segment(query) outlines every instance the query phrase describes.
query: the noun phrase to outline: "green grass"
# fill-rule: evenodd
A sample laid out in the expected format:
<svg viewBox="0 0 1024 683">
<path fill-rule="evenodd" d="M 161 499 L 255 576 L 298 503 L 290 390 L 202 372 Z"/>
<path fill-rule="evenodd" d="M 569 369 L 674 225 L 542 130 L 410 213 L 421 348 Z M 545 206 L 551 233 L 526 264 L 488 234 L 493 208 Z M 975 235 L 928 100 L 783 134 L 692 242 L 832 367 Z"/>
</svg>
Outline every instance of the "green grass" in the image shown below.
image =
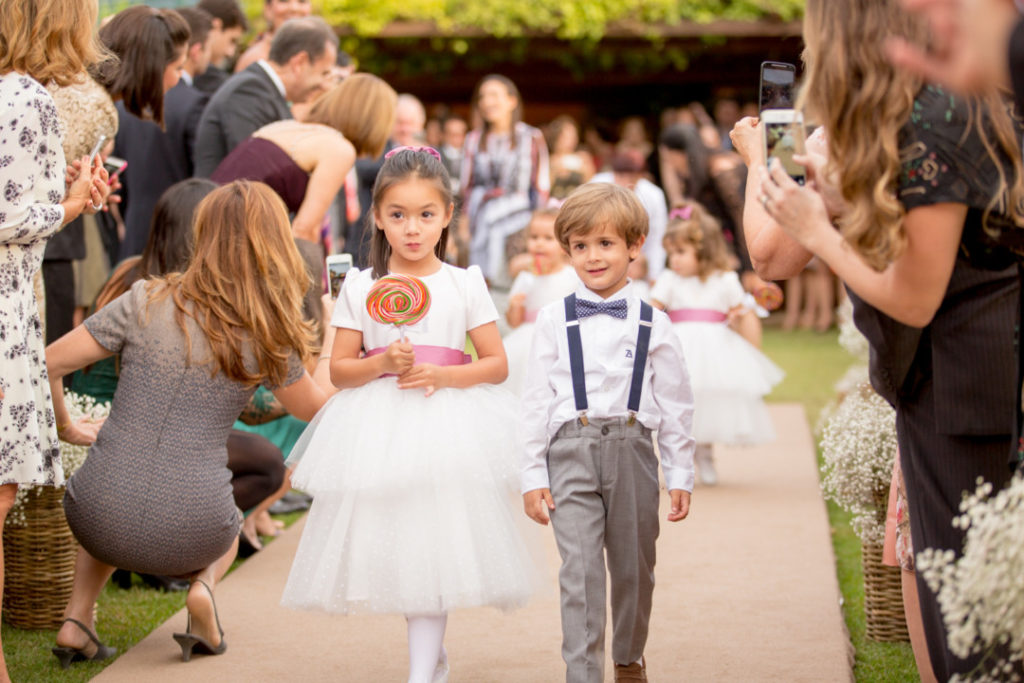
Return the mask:
<svg viewBox="0 0 1024 683">
<path fill-rule="evenodd" d="M 865 633 L 864 596 L 860 541 L 849 526 L 849 515 L 831 503 L 827 504 L 839 583 L 843 599 L 843 613 L 856 654 L 854 674 L 858 683 L 899 683 L 919 680 L 911 648 L 907 643 L 879 643 L 866 640 Z M 826 334 L 804 331 L 784 332 L 776 328 L 765 327 L 763 346 L 764 352 L 786 371 L 786 377 L 768 398 L 773 401 L 798 402 L 804 405 L 812 430 L 821 411 L 835 397 L 834 384 L 852 363 L 852 359 L 838 344 L 835 331 Z"/>
<path fill-rule="evenodd" d="M 106 585 L 97 602 L 97 630 L 101 640 L 122 653 L 140 641 L 184 606 L 185 593 L 166 593 L 146 587 L 136 575 L 131 589 L 123 590 L 110 583 Z M 18 629 L 4 623 L 2 627 L 3 649 L 11 679 L 19 683 L 58 681 L 65 683 L 87 681 L 98 674 L 116 658 L 100 662 L 80 662 L 63 672 L 50 650 L 54 645 L 55 631 L 30 631 Z M 289 525 L 305 514 L 299 512 L 276 517 Z M 232 566 L 232 571 L 245 560 L 236 560 Z M 186 627 L 182 618 L 181 631 Z"/>
</svg>

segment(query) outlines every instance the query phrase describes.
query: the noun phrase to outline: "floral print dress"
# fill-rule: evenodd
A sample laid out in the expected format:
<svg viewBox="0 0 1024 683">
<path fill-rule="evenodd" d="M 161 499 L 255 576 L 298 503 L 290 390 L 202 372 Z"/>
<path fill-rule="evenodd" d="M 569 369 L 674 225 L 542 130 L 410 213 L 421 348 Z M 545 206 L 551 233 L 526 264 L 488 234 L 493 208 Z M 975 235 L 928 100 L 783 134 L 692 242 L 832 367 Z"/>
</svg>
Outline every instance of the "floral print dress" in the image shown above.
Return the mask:
<svg viewBox="0 0 1024 683">
<path fill-rule="evenodd" d="M 33 287 L 33 276 L 40 267 L 46 242 L 61 226 L 65 212 L 59 204 L 65 193 L 64 181 L 65 163 L 56 108 L 50 94 L 32 78 L 15 72 L 0 75 L 0 390 L 0 483 L 62 485 L 64 480 L 45 364 L 43 335 Z"/>
</svg>

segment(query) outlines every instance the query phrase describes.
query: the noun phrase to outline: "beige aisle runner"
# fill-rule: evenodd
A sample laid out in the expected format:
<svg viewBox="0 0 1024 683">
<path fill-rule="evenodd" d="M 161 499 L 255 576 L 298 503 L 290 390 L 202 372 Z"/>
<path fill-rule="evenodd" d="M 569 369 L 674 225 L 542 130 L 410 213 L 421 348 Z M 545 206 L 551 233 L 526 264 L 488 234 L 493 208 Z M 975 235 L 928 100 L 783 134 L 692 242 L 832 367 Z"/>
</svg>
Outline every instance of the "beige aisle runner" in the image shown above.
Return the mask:
<svg viewBox="0 0 1024 683">
<path fill-rule="evenodd" d="M 849 649 L 841 614 L 828 522 L 818 483 L 814 450 L 802 408 L 794 404 L 773 404 L 770 409 L 780 438 L 772 445 L 747 449 L 718 449 L 719 486 L 696 488 L 690 519 L 678 524 L 662 523 L 656 571 L 657 583 L 647 656 L 650 681 L 657 683 L 684 681 L 851 681 Z M 185 664 L 171 634 L 186 627 L 183 609 L 94 679 L 102 683 L 175 682 L 345 681 L 404 682 L 407 662 L 404 619 L 398 616 L 344 617 L 287 610 L 278 605 L 304 519 L 229 576 L 216 592 L 228 647 L 226 654 L 215 657 L 197 656 Z M 451 663 L 451 683 L 531 683 L 564 681 L 556 584 L 558 559 L 551 533 L 542 532 L 548 553 L 548 593 L 509 615 L 493 609 L 465 610 L 451 614 L 446 642 Z M 662 517 L 667 513 L 667 496 L 662 492 Z"/>
</svg>

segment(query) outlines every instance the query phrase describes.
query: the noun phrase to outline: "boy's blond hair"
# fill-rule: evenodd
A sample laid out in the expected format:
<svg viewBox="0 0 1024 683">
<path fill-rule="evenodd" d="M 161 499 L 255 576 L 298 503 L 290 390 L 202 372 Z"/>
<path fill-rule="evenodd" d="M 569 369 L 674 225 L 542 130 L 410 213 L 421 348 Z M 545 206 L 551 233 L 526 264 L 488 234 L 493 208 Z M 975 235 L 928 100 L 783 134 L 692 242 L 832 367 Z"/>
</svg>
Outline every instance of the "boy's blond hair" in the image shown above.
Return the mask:
<svg viewBox="0 0 1024 683">
<path fill-rule="evenodd" d="M 575 234 L 585 235 L 604 226 L 611 226 L 631 247 L 647 236 L 649 219 L 645 209 L 632 191 L 611 183 L 588 183 L 575 190 L 561 207 L 555 221 L 555 236 L 565 251 L 569 252 L 569 238 Z"/>
</svg>

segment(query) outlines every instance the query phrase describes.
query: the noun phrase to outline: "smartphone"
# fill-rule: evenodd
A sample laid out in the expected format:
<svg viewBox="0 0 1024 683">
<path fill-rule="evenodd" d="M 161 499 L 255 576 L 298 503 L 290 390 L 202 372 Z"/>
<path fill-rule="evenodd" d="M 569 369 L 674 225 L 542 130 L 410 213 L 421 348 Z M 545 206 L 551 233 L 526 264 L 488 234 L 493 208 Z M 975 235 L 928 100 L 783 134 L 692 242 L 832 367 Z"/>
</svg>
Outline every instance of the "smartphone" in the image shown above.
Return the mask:
<svg viewBox="0 0 1024 683">
<path fill-rule="evenodd" d="M 348 271 L 351 269 L 353 264 L 351 254 L 333 254 L 326 258 L 326 267 L 330 290 L 331 299 L 337 299 Z"/>
<path fill-rule="evenodd" d="M 89 160 L 90 166 L 95 166 L 95 162 L 97 157 L 102 149 L 107 139 L 107 135 L 101 135 L 94 146 L 89 155 Z"/>
<path fill-rule="evenodd" d="M 806 181 L 806 169 L 792 160 L 795 154 L 805 154 L 805 131 L 802 113 L 793 109 L 770 109 L 762 112 L 761 119 L 763 128 L 766 163 L 771 163 L 772 158 L 778 158 L 789 175 L 800 185 L 804 185 Z"/>
<path fill-rule="evenodd" d="M 104 162 L 104 166 L 108 173 L 111 183 L 115 177 L 124 171 L 128 164 L 126 160 L 111 155 L 107 157 Z"/>
<path fill-rule="evenodd" d="M 761 64 L 761 70 L 759 104 L 759 111 L 774 109 L 794 109 L 795 68 L 793 64 L 781 62 L 766 61 Z"/>
</svg>

